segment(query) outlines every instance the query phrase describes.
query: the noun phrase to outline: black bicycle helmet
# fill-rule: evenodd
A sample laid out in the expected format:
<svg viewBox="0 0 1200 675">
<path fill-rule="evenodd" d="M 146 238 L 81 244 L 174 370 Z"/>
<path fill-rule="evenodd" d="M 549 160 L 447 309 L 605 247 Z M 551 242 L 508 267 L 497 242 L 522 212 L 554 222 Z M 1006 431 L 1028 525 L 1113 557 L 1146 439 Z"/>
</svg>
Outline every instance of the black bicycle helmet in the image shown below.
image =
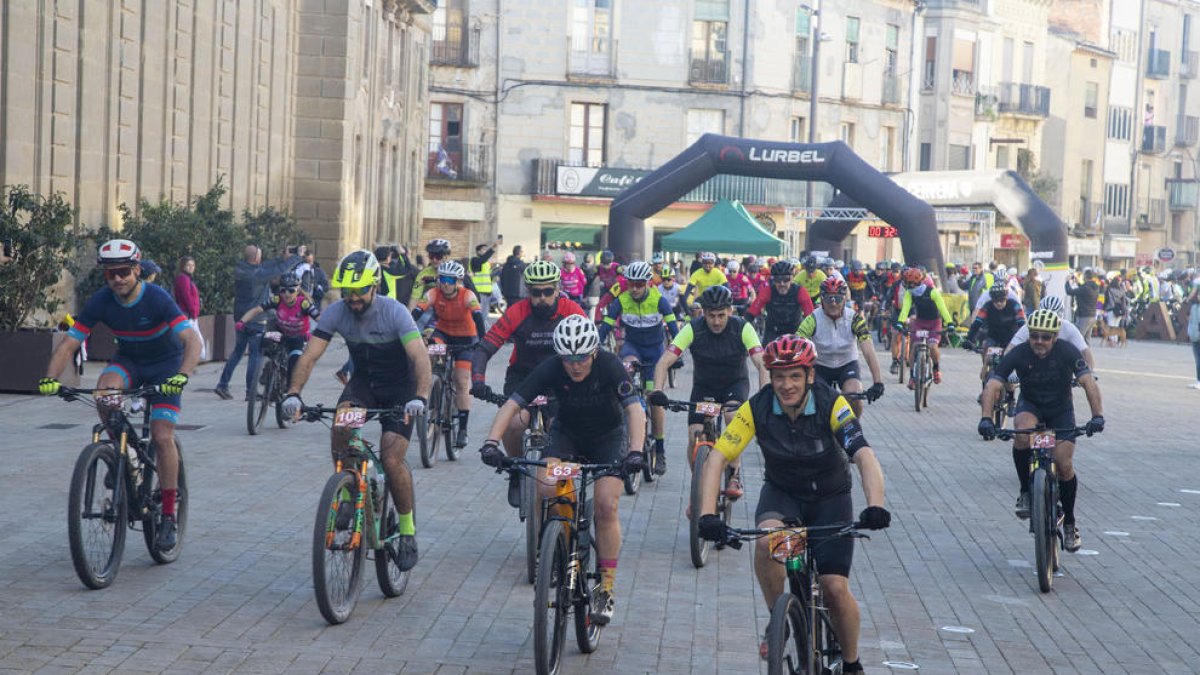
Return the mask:
<svg viewBox="0 0 1200 675">
<path fill-rule="evenodd" d="M 427 253 L 433 255 L 449 255 L 451 251 L 451 245 L 449 241 L 445 239 L 437 238 L 430 241 L 425 248 Z"/>
<path fill-rule="evenodd" d="M 989 292 L 990 297 L 994 300 L 997 299 L 1007 297 L 1007 287 L 1002 283 L 997 282 L 990 287 Z"/>
<path fill-rule="evenodd" d="M 719 285 L 706 288 L 700 296 L 699 301 L 702 308 L 707 311 L 724 308 L 732 306 L 732 291 L 726 286 Z"/>
<path fill-rule="evenodd" d="M 787 277 L 790 279 L 794 274 L 794 266 L 789 260 L 780 260 L 773 264 L 770 269 L 770 273 L 772 277 Z"/>
</svg>

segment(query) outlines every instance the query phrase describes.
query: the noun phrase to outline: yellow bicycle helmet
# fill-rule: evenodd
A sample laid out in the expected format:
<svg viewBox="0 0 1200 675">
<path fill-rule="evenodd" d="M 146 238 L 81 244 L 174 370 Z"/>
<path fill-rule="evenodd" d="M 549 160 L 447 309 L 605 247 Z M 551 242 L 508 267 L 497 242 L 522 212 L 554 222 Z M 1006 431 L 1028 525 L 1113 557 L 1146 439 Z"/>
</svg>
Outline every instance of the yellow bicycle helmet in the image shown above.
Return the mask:
<svg viewBox="0 0 1200 675">
<path fill-rule="evenodd" d="M 331 287 L 336 288 L 363 289 L 377 284 L 381 276 L 380 265 L 374 254 L 366 250 L 357 250 L 344 257 L 338 264 L 331 281 Z"/>
<path fill-rule="evenodd" d="M 524 280 L 527 285 L 538 285 L 555 284 L 559 282 L 561 276 L 559 267 L 553 262 L 542 260 L 532 262 L 524 269 Z"/>
<path fill-rule="evenodd" d="M 1049 309 L 1038 309 L 1031 314 L 1027 320 L 1027 324 L 1030 331 L 1037 331 L 1058 334 L 1061 329 L 1062 321 L 1058 314 L 1054 311 Z"/>
</svg>

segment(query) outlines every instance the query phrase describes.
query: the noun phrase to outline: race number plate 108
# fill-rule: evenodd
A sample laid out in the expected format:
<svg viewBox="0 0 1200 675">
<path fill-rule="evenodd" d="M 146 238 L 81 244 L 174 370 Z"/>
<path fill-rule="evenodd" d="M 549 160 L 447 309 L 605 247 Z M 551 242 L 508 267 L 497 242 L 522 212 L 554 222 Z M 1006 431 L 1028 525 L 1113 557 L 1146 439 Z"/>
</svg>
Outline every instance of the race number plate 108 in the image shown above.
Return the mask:
<svg viewBox="0 0 1200 675">
<path fill-rule="evenodd" d="M 363 427 L 367 420 L 367 412 L 365 408 L 351 407 L 338 410 L 335 417 L 334 426 L 354 429 Z"/>
</svg>

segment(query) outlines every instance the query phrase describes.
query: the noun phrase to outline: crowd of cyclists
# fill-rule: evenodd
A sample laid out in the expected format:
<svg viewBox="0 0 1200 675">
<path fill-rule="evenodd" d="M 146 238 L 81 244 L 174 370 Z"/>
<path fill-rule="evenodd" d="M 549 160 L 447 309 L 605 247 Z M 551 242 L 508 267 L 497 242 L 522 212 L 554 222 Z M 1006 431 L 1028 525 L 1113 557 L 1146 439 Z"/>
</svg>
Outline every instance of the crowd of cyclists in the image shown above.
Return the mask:
<svg viewBox="0 0 1200 675">
<path fill-rule="evenodd" d="M 549 457 L 619 465 L 625 475 L 641 471 L 649 448 L 658 475 L 667 472 L 665 386 L 670 369 L 692 363 L 691 402 L 712 401 L 727 408 L 727 426 L 715 446 L 714 465 L 735 467 L 724 491 L 740 498 L 746 489 L 737 467 L 752 438 L 763 452 L 764 477 L 754 522 L 765 529 L 795 519 L 810 527 L 856 522 L 866 529 L 888 528 L 883 471 L 865 435 L 863 402 L 883 397 L 885 385 L 873 338 L 891 331 L 922 334 L 931 347 L 934 383 L 942 383 L 940 346 L 956 344 L 957 327 L 934 277 L 921 267 L 883 261 L 872 267 L 815 256 L 720 261 L 713 253 L 701 253 L 685 276 L 660 253 L 620 266 L 607 251 L 596 273 L 604 290 L 591 308 L 584 294 L 587 285 L 573 259 L 533 261 L 522 270 L 525 293 L 490 324 L 468 265 L 453 258 L 449 242 L 436 238 L 426 246 L 429 263 L 403 288 L 373 251 L 357 250 L 340 260 L 329 281 L 341 297 L 323 308 L 299 292 L 299 280 L 285 272 L 267 299 L 239 316 L 239 327 L 267 311 L 286 337 L 291 371 L 282 410 L 290 417 L 301 413 L 304 387 L 334 336 L 340 334 L 350 353 L 338 407 L 395 408 L 404 414 L 382 418 L 381 456 L 400 520 L 399 568 L 411 570 L 418 562 L 412 475 L 404 459 L 416 419 L 425 412 L 432 382 L 427 342 L 442 342 L 453 348 L 459 430 L 454 445 L 465 448 L 472 398 L 496 399 L 486 365 L 507 343 L 513 346 L 499 390 L 506 399 L 478 447 L 482 462 L 501 470 L 520 454 L 531 401 L 543 395 L 551 401 Z M 1009 277 L 951 266 L 940 279 L 976 293 L 963 347 L 984 351 L 978 434 L 989 440 L 997 435 L 991 408 L 1006 387 L 1020 385 L 1015 414 L 1016 427 L 1075 428 L 1071 385 L 1083 387 L 1090 408 L 1089 433 L 1104 430 L 1103 407 L 1084 331 L 1067 322 L 1061 298 L 1045 294 L 1028 312 Z M 153 438 L 162 453 L 163 522 L 173 522 L 172 431 L 180 413 L 182 393 L 200 358 L 195 333 L 168 294 L 137 279 L 142 254 L 134 242 L 114 239 L 98 250 L 107 285 L 88 300 L 38 388 L 47 396 L 60 391 L 57 378 L 82 340 L 101 321 L 114 330 L 119 354 L 101 373 L 99 387 L 158 385 L 160 394 L 150 401 Z M 858 672 L 858 607 L 848 585 L 854 546 L 852 538 L 813 548 L 845 662 L 842 673 Z M 597 480 L 595 494 L 596 546 L 602 578 L 590 618 L 601 626 L 611 622 L 616 602 L 615 580 L 621 542 L 618 508 L 622 480 L 611 476 Z M 1071 462 L 1074 436 L 1062 435 L 1057 449 L 1066 549 L 1078 550 L 1081 540 L 1075 517 L 1077 473 Z M 1028 517 L 1029 436 L 1017 435 L 1011 448 L 1018 479 L 1017 516 Z M 783 588 L 783 567 L 759 554 L 754 567 L 768 607 Z M 730 535 L 707 497 L 699 509 L 702 536 L 722 543 Z M 858 466 L 866 507 L 855 520 L 852 510 L 850 465 Z M 330 446 L 335 460 L 350 440 L 345 430 L 333 429 Z M 520 485 L 513 471 L 507 501 L 518 507 Z M 158 546 L 173 548 L 174 527 L 163 527 Z M 892 374 L 901 366 L 900 340 L 892 340 Z M 694 412 L 687 420 L 691 439 L 705 419 Z M 987 347 L 1003 349 L 998 365 L 988 366 Z M 706 496 L 719 489 L 718 469 L 704 467 L 715 476 Z M 863 361 L 872 383 L 863 385 Z"/>
</svg>

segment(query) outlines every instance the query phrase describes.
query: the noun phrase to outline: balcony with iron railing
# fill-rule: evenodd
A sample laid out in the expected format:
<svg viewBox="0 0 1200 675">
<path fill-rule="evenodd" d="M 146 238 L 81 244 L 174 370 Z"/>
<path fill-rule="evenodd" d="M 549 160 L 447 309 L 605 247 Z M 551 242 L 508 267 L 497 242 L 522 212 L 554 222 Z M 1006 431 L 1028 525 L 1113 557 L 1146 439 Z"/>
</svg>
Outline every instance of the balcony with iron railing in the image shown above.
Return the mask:
<svg viewBox="0 0 1200 675">
<path fill-rule="evenodd" d="M 1171 211 L 1183 211 L 1195 209 L 1200 205 L 1200 183 L 1195 179 L 1167 179 L 1166 184 L 1168 195 L 1168 204 Z"/>
<path fill-rule="evenodd" d="M 437 182 L 443 181 L 452 183 L 477 185 L 486 183 L 488 178 L 489 158 L 490 147 L 480 144 L 459 144 L 452 140 L 445 145 L 436 140 L 430 140 L 428 150 L 426 180 Z"/>
<path fill-rule="evenodd" d="M 1200 139 L 1200 117 L 1187 115 L 1179 115 L 1176 117 L 1175 140 L 1176 147 L 1185 147 L 1194 146 Z"/>
<path fill-rule="evenodd" d="M 895 105 L 900 103 L 901 99 L 901 85 L 900 78 L 894 73 L 889 73 L 885 72 L 883 76 L 881 100 L 884 105 Z"/>
<path fill-rule="evenodd" d="M 567 37 L 568 59 L 568 70 L 567 74 L 570 79 L 593 79 L 610 80 L 616 78 L 616 67 L 617 41 L 607 38 Z"/>
<path fill-rule="evenodd" d="M 1138 214 L 1137 219 L 1138 227 L 1144 229 L 1160 229 L 1164 227 L 1166 222 L 1167 206 L 1167 200 L 1159 198 L 1148 199 L 1140 200 L 1138 204 Z"/>
<path fill-rule="evenodd" d="M 997 89 L 998 101 L 998 112 L 1002 114 L 1010 114 L 1040 117 L 1048 117 L 1050 105 L 1050 88 L 1043 86 L 1021 83 L 1006 82 L 999 85 Z"/>
<path fill-rule="evenodd" d="M 1180 67 L 1180 74 L 1181 78 L 1190 79 L 1195 79 L 1200 73 L 1200 53 L 1193 50 L 1182 51 Z"/>
<path fill-rule="evenodd" d="M 1145 125 L 1143 129 L 1141 152 L 1149 154 L 1161 154 L 1165 153 L 1167 149 L 1166 136 L 1166 127 L 1159 125 Z"/>
<path fill-rule="evenodd" d="M 812 74 L 812 60 L 810 55 L 806 54 L 796 54 L 794 58 L 792 76 L 792 87 L 793 91 L 807 93 L 811 92 Z"/>
<path fill-rule="evenodd" d="M 479 63 L 479 44 L 480 28 L 448 23 L 445 27 L 435 27 L 431 47 L 430 65 L 435 65 L 468 68 L 478 67 Z"/>
<path fill-rule="evenodd" d="M 1146 77 L 1153 79 L 1165 79 L 1169 77 L 1170 71 L 1170 52 L 1165 50 L 1155 49 L 1150 49 L 1147 54 Z"/>
<path fill-rule="evenodd" d="M 721 85 L 728 84 L 730 71 L 730 54 L 728 50 L 719 52 L 690 50 L 689 59 L 688 82 L 692 84 Z"/>
<path fill-rule="evenodd" d="M 976 85 L 973 71 L 952 70 L 951 93 L 963 96 L 973 96 L 976 92 Z"/>
</svg>

